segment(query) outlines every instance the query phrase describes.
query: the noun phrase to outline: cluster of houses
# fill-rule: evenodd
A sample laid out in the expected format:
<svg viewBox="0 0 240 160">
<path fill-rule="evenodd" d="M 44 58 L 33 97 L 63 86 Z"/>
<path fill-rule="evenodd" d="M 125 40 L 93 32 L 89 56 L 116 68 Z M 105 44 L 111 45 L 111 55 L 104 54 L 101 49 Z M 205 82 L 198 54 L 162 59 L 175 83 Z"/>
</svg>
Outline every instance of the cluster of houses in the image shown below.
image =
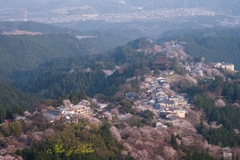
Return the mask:
<svg viewBox="0 0 240 160">
<path fill-rule="evenodd" d="M 153 81 L 149 82 L 150 86 L 145 92 L 146 95 L 154 94 L 154 98 L 149 99 L 149 98 L 142 99 L 142 102 L 150 106 L 158 113 L 161 118 L 162 119 L 159 119 L 156 125 L 156 127 L 167 127 L 163 124 L 176 124 L 179 119 L 181 118 L 185 118 L 185 117 L 188 112 L 188 110 L 191 106 L 188 102 L 188 95 L 186 94 L 179 94 L 175 93 L 175 96 L 170 96 L 169 97 L 165 90 L 169 90 L 170 86 L 169 81 L 163 77 L 159 77 L 156 81 Z"/>
<path fill-rule="evenodd" d="M 189 75 L 189 76 L 194 77 L 203 77 L 204 75 L 204 69 L 206 66 L 205 64 L 198 62 L 199 63 L 195 63 L 191 65 L 187 65 L 181 64 L 181 67 L 185 69 Z"/>
<path fill-rule="evenodd" d="M 216 68 L 220 68 L 225 69 L 230 71 L 234 71 L 234 64 L 230 64 L 222 62 L 223 63 L 217 62 L 219 63 L 214 63 L 213 67 L 214 66 Z"/>
<path fill-rule="evenodd" d="M 204 70 L 207 68 L 211 68 L 213 67 L 218 69 L 219 68 L 220 68 L 231 71 L 235 71 L 234 68 L 234 64 L 230 64 L 222 62 L 223 63 L 214 63 L 213 65 L 209 65 L 209 66 L 203 63 L 199 62 L 195 63 L 191 65 L 187 65 L 181 64 L 181 67 L 185 69 L 188 72 L 189 76 L 196 77 L 203 77 L 204 75 Z"/>
<path fill-rule="evenodd" d="M 153 105 L 154 109 L 158 112 L 160 117 L 162 118 L 162 122 L 167 123 L 175 123 L 177 119 L 181 118 L 185 118 L 185 116 L 187 113 L 187 109 L 191 108 L 190 107 L 190 105 L 188 103 L 188 96 L 185 94 L 177 94 L 174 96 L 169 96 L 165 93 L 163 89 L 171 87 L 169 86 L 169 82 L 165 79 L 161 77 L 157 79 L 159 80 L 158 81 L 160 85 L 160 87 L 155 90 L 155 104 Z"/>
<path fill-rule="evenodd" d="M 77 123 L 78 121 L 75 115 L 82 114 L 86 116 L 92 116 L 93 114 L 93 110 L 90 108 L 91 104 L 89 101 L 85 100 L 80 101 L 77 105 L 73 105 L 69 100 L 64 100 L 63 102 L 64 106 L 62 105 L 55 110 L 50 110 L 42 111 L 43 116 L 44 116 L 51 121 L 49 122 L 55 122 L 53 121 L 58 120 L 62 118 L 63 118 L 65 122 L 72 122 Z"/>
</svg>

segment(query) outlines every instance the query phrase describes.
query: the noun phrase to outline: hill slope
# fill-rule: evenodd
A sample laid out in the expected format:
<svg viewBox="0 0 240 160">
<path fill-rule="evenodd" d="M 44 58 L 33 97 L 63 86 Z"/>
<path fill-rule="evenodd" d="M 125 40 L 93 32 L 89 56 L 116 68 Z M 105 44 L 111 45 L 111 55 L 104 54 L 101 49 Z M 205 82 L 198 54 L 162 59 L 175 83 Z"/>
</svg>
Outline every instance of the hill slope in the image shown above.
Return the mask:
<svg viewBox="0 0 240 160">
<path fill-rule="evenodd" d="M 238 37 L 233 37 L 229 36 L 225 37 L 210 37 L 202 38 L 190 36 L 184 36 L 186 37 L 181 37 L 180 40 L 183 41 L 187 42 L 185 50 L 187 54 L 189 54 L 194 57 L 198 57 L 202 56 L 206 58 L 207 61 L 212 62 L 224 62 L 231 63 L 235 64 L 236 68 L 240 70 L 240 38 Z"/>
<path fill-rule="evenodd" d="M 35 67 L 39 64 L 58 57 L 64 57 L 75 56 L 75 55 L 91 53 L 90 51 L 93 47 L 86 43 L 85 43 L 72 36 L 65 34 L 56 34 L 52 35 L 43 35 L 29 36 L 25 35 L 19 36 L 0 36 L 0 53 L 1 57 L 0 64 L 0 73 L 5 74 L 10 72 L 14 70 L 24 70 L 31 69 Z"/>
<path fill-rule="evenodd" d="M 187 29 L 179 30 L 174 30 L 168 31 L 160 35 L 162 36 L 159 37 L 177 37 L 183 35 L 192 35 L 198 37 L 209 37 L 226 36 L 240 36 L 240 27 L 228 27 L 230 28 L 222 27 L 214 27 L 212 28 L 195 29 L 191 30 Z M 158 38 L 161 39 L 163 38 Z"/>
<path fill-rule="evenodd" d="M 1 89 L 0 96 L 0 108 L 11 109 L 14 107 L 19 106 L 28 108 L 28 109 L 33 105 L 39 102 L 40 100 L 37 96 L 26 93 L 23 92 L 17 89 L 7 85 L 0 84 L 0 91 Z"/>
</svg>

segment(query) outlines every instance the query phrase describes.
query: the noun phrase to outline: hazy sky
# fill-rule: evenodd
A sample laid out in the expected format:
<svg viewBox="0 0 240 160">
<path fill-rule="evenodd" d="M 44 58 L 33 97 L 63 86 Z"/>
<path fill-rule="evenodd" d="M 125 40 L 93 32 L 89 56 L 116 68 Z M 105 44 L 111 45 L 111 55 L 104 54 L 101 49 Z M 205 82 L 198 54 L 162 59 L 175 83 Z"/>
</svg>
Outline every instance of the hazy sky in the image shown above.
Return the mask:
<svg viewBox="0 0 240 160">
<path fill-rule="evenodd" d="M 121 7 L 143 7 L 143 9 L 153 9 L 164 8 L 197 7 L 197 6 L 212 9 L 215 7 L 217 9 L 225 9 L 223 8 L 239 10 L 238 8 L 240 7 L 239 0 L 0 0 L 0 9 L 3 8 L 25 8 L 29 9 L 33 8 L 36 9 L 54 9 L 63 7 L 87 5 L 93 6 L 95 8 L 99 8 L 103 10 L 107 8 L 112 9 L 110 8 L 115 9 L 121 5 Z"/>
</svg>

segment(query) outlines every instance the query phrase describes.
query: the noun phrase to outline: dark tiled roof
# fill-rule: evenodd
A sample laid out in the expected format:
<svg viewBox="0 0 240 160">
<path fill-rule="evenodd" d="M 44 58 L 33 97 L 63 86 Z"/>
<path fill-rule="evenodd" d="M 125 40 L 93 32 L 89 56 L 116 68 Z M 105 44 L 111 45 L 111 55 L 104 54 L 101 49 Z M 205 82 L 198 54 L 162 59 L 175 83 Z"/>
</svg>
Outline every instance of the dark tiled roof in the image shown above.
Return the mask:
<svg viewBox="0 0 240 160">
<path fill-rule="evenodd" d="M 167 57 L 157 57 L 155 61 L 155 62 L 152 63 L 154 64 L 168 64 L 169 63 Z"/>
</svg>

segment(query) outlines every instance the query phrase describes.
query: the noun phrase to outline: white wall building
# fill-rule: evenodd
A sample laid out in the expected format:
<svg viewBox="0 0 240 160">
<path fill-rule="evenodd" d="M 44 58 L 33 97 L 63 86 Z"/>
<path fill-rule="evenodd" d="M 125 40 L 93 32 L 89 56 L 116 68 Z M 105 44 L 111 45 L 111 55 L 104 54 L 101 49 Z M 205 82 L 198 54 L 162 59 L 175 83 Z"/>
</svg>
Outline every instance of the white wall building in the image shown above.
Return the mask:
<svg viewBox="0 0 240 160">
<path fill-rule="evenodd" d="M 218 63 L 220 62 L 214 64 L 215 69 L 216 68 L 220 68 L 220 67 L 227 70 L 234 71 L 234 64 L 222 63 Z"/>
</svg>

